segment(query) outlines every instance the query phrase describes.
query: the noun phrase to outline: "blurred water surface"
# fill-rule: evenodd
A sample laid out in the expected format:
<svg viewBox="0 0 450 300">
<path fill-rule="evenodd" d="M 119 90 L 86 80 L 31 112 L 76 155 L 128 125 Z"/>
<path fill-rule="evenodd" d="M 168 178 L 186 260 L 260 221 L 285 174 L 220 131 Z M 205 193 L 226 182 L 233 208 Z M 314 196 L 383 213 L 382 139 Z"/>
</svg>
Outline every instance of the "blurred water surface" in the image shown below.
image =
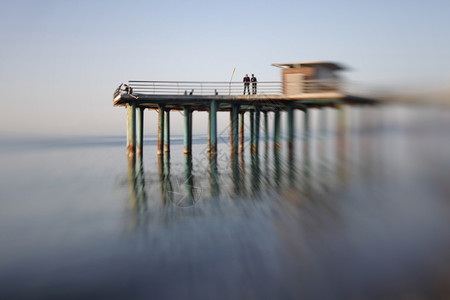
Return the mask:
<svg viewBox="0 0 450 300">
<path fill-rule="evenodd" d="M 183 156 L 182 136 L 173 136 L 170 157 L 156 158 L 156 137 L 146 136 L 143 160 L 131 161 L 125 155 L 125 137 L 104 137 L 33 139 L 3 139 L 0 145 L 0 299 L 47 299 L 51 298 L 188 299 L 446 299 L 450 298 L 450 155 L 450 110 L 441 107 L 384 105 L 376 107 L 349 107 L 338 109 L 311 110 L 310 131 L 303 130 L 303 112 L 296 112 L 296 138 L 293 153 L 288 153 L 284 140 L 282 148 L 274 152 L 272 142 L 265 150 L 262 131 L 259 154 L 251 155 L 247 143 L 243 154 L 230 156 L 227 132 L 221 133 L 217 158 L 211 160 L 206 153 L 206 136 L 195 136 L 192 156 Z"/>
</svg>

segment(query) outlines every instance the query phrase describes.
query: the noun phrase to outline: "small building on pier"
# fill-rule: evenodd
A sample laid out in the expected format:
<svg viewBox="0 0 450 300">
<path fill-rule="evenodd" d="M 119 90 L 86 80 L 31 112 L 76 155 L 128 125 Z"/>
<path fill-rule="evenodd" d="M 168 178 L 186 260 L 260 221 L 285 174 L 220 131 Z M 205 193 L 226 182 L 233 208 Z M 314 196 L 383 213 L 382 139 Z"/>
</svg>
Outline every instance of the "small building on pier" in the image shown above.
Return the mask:
<svg viewBox="0 0 450 300">
<path fill-rule="evenodd" d="M 337 71 L 345 70 L 345 67 L 336 63 L 330 62 L 316 61 L 318 62 L 307 62 L 285 63 L 275 63 L 271 65 L 282 68 L 282 86 L 283 94 L 290 95 L 294 95 L 306 93 L 310 93 L 332 91 L 340 92 L 342 83 L 339 75 Z"/>
</svg>

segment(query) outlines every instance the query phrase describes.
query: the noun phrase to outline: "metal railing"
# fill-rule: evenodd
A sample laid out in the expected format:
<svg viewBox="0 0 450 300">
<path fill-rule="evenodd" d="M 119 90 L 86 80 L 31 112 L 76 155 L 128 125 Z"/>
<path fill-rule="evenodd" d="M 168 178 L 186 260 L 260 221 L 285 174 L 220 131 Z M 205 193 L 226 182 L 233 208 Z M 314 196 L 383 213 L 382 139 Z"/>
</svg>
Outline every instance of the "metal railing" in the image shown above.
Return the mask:
<svg viewBox="0 0 450 300">
<path fill-rule="evenodd" d="M 131 87 L 133 94 L 160 95 L 200 95 L 204 96 L 215 95 L 244 95 L 244 86 L 243 82 L 217 82 L 179 81 L 139 81 L 133 80 L 128 82 L 129 87 Z M 338 80 L 322 79 L 320 80 L 304 80 L 298 83 L 285 83 L 277 81 L 265 81 L 257 82 L 256 88 L 256 95 L 262 95 L 300 94 L 309 93 L 318 93 L 334 91 L 341 91 L 342 83 Z M 255 90 L 251 82 L 248 88 L 250 94 L 255 94 Z M 113 93 L 115 98 L 121 91 L 120 87 Z"/>
<path fill-rule="evenodd" d="M 168 95 L 229 95 L 242 95 L 244 92 L 244 86 L 242 82 L 207 82 L 185 81 L 129 81 L 129 84 L 135 94 Z M 269 95 L 274 94 L 282 94 L 282 89 L 281 82 L 258 82 L 256 86 L 256 93 Z M 250 94 L 253 94 L 253 87 L 250 83 L 249 88 Z"/>
</svg>

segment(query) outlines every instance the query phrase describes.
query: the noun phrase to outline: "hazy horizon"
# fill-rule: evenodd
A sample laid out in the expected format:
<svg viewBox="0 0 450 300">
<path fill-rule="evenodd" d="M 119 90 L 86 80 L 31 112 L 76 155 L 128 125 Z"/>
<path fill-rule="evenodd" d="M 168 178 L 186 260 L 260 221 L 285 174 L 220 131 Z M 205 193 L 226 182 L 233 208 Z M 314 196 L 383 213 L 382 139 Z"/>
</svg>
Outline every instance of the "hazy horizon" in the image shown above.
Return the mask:
<svg viewBox="0 0 450 300">
<path fill-rule="evenodd" d="M 125 110 L 111 106 L 113 91 L 120 83 L 135 80 L 229 81 L 233 68 L 237 69 L 232 81 L 240 81 L 245 73 L 254 73 L 260 81 L 280 80 L 280 69 L 273 67 L 272 63 L 322 60 L 339 62 L 349 67 L 342 75 L 354 90 L 387 91 L 412 88 L 450 88 L 450 61 L 448 52 L 449 46 L 450 21 L 447 16 L 450 6 L 447 1 L 408 1 L 365 3 L 354 1 L 339 3 L 332 1 L 318 1 L 307 4 L 289 1 L 246 3 L 231 1 L 221 3 L 200 1 L 129 2 L 109 1 L 23 1 L 4 2 L 0 17 L 2 40 L 0 78 L 3 108 L 0 117 L 0 136 L 125 135 Z M 156 120 L 153 113 L 146 113 L 146 133 L 150 134 Z M 182 123 L 180 118 L 173 118 L 172 133 L 182 133 Z M 205 115 L 195 114 L 199 124 L 207 120 Z"/>
</svg>

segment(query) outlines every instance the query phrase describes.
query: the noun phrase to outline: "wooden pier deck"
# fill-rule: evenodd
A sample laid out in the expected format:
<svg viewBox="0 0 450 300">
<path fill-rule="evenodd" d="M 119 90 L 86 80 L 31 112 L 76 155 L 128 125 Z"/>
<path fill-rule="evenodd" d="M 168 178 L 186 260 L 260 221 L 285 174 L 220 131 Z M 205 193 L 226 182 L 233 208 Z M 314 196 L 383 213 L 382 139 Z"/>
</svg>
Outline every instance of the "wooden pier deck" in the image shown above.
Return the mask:
<svg viewBox="0 0 450 300">
<path fill-rule="evenodd" d="M 209 112 L 208 131 L 208 152 L 215 154 L 217 150 L 217 111 L 230 111 L 230 141 L 231 153 L 237 153 L 240 147 L 242 150 L 244 113 L 250 113 L 250 130 L 251 152 L 258 152 L 261 118 L 263 113 L 264 137 L 267 146 L 268 132 L 268 113 L 274 113 L 274 151 L 281 147 L 280 134 L 280 112 L 287 112 L 287 136 L 288 150 L 292 151 L 294 132 L 294 110 L 302 110 L 305 114 L 305 127 L 308 121 L 308 109 L 314 108 L 331 107 L 337 108 L 343 105 L 368 104 L 375 104 L 375 100 L 346 94 L 336 89 L 330 89 L 327 82 L 317 80 L 310 82 L 305 82 L 304 92 L 297 94 L 283 94 L 282 82 L 257 82 L 257 94 L 243 95 L 243 84 L 239 82 L 186 82 L 136 81 L 130 81 L 128 85 L 129 91 L 121 91 L 119 86 L 114 95 L 113 105 L 127 107 L 127 151 L 130 156 L 141 156 L 143 151 L 143 122 L 145 109 L 158 110 L 158 155 L 170 152 L 170 111 L 184 111 L 184 154 L 190 154 L 192 147 L 192 111 L 205 111 Z"/>
</svg>

